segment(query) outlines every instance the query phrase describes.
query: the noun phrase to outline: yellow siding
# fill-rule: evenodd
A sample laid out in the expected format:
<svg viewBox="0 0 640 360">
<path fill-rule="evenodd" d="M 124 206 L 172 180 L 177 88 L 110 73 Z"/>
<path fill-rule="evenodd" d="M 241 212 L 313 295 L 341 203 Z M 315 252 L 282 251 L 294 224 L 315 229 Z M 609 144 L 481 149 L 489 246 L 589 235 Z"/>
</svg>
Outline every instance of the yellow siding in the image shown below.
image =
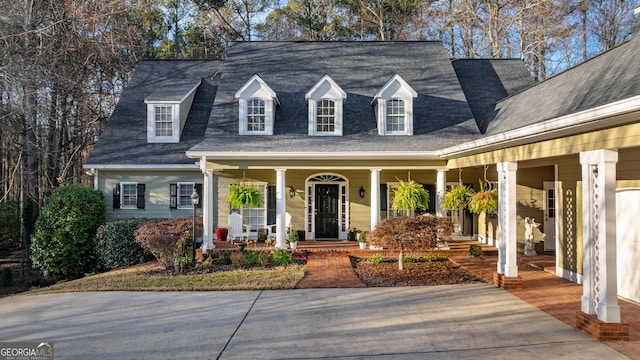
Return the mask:
<svg viewBox="0 0 640 360">
<path fill-rule="evenodd" d="M 491 164 L 504 161 L 521 161 L 556 157 L 566 155 L 576 154 L 583 151 L 613 148 L 628 148 L 640 146 L 640 122 L 623 126 L 577 135 L 512 147 L 469 156 L 452 159 L 448 162 L 448 168 L 453 168 Z"/>
</svg>

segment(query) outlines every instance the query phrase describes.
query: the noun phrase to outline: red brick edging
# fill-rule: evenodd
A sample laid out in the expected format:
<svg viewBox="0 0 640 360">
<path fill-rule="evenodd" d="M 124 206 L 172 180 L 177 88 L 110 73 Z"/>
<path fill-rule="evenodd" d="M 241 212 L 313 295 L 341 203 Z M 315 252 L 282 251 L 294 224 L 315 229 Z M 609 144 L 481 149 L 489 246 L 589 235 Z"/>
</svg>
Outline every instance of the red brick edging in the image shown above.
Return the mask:
<svg viewBox="0 0 640 360">
<path fill-rule="evenodd" d="M 513 277 L 508 277 L 503 274 L 500 274 L 496 272 L 494 274 L 493 281 L 494 285 L 498 286 L 504 289 L 518 289 L 523 287 L 523 280 L 521 276 Z"/>
<path fill-rule="evenodd" d="M 630 341 L 629 332 L 629 323 L 608 323 L 598 320 L 595 316 L 587 314 L 583 312 L 579 312 L 576 321 L 576 327 L 589 335 L 600 341 Z"/>
</svg>

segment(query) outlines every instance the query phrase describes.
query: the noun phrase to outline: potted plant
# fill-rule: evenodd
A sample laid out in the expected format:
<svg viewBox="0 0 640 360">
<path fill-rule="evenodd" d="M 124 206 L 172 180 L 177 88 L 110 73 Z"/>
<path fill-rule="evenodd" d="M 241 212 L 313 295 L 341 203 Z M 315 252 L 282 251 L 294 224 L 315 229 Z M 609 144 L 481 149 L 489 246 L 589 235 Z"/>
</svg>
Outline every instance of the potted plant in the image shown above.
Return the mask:
<svg viewBox="0 0 640 360">
<path fill-rule="evenodd" d="M 215 232 L 216 234 L 216 238 L 220 241 L 226 241 L 227 239 L 228 232 L 228 228 L 216 228 Z"/>
<path fill-rule="evenodd" d="M 289 241 L 290 247 L 293 251 L 294 250 L 297 248 L 297 244 L 299 240 L 298 233 L 295 229 L 292 229 L 289 235 Z"/>
<path fill-rule="evenodd" d="M 392 208 L 394 210 L 405 210 L 412 213 L 417 210 L 420 211 L 428 210 L 429 198 L 429 194 L 422 185 L 412 180 L 407 182 L 398 179 L 399 185 L 394 186 L 394 192 Z"/>
<path fill-rule="evenodd" d="M 361 231 L 358 237 L 359 247 L 362 250 L 366 249 L 366 233 L 365 231 Z"/>
<path fill-rule="evenodd" d="M 356 241 L 357 237 L 357 229 L 355 228 L 348 228 L 347 231 L 347 240 L 350 241 Z"/>
<path fill-rule="evenodd" d="M 468 202 L 467 207 L 472 213 L 479 214 L 484 212 L 486 213 L 490 213 L 494 212 L 497 208 L 498 204 L 498 189 L 492 189 L 490 190 L 477 192 L 470 197 Z"/>
<path fill-rule="evenodd" d="M 263 201 L 263 197 L 256 185 L 244 183 L 234 184 L 230 185 L 230 193 L 228 198 L 228 202 L 232 209 L 239 209 L 243 207 L 247 207 L 251 208 L 260 207 Z"/>
<path fill-rule="evenodd" d="M 445 194 L 441 202 L 442 207 L 446 210 L 455 210 L 461 207 L 466 207 L 471 197 L 474 193 L 473 189 L 467 185 L 459 185 L 451 190 Z"/>
</svg>

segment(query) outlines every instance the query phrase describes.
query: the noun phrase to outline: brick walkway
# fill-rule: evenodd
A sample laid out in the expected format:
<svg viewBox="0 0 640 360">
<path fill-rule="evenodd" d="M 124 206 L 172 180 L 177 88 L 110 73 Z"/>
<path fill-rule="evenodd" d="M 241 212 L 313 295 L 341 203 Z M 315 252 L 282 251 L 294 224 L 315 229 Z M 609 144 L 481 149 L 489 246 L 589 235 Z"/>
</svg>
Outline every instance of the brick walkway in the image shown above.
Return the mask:
<svg viewBox="0 0 640 360">
<path fill-rule="evenodd" d="M 305 276 L 295 287 L 299 289 L 310 288 L 364 288 L 366 286 L 353 271 L 348 255 L 313 254 L 308 257 Z"/>
<path fill-rule="evenodd" d="M 576 317 L 580 309 L 580 301 L 583 286 L 558 277 L 553 274 L 553 258 L 548 256 L 538 256 L 534 257 L 520 257 L 518 264 L 519 275 L 523 277 L 523 289 L 507 290 L 512 294 L 571 326 L 576 328 Z M 297 284 L 296 288 L 335 288 L 366 287 L 359 279 L 352 269 L 348 254 L 344 253 L 332 254 L 311 254 L 308 258 L 305 277 Z M 630 324 L 630 342 L 602 342 L 629 358 L 640 360 L 640 306 L 620 299 L 622 321 Z M 467 256 L 458 256 L 451 259 L 491 283 L 496 269 L 497 256 L 484 256 L 478 259 Z M 547 271 L 542 269 L 546 267 Z"/>
</svg>

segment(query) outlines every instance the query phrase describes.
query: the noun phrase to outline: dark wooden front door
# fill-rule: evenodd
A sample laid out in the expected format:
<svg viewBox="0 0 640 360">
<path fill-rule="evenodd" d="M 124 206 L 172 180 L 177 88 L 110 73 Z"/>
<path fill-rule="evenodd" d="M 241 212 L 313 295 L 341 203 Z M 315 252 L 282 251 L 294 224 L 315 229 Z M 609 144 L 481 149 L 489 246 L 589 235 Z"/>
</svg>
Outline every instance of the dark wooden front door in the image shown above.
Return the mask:
<svg viewBox="0 0 640 360">
<path fill-rule="evenodd" d="M 319 239 L 338 239 L 338 185 L 332 185 L 316 184 L 315 201 L 315 237 Z"/>
</svg>

